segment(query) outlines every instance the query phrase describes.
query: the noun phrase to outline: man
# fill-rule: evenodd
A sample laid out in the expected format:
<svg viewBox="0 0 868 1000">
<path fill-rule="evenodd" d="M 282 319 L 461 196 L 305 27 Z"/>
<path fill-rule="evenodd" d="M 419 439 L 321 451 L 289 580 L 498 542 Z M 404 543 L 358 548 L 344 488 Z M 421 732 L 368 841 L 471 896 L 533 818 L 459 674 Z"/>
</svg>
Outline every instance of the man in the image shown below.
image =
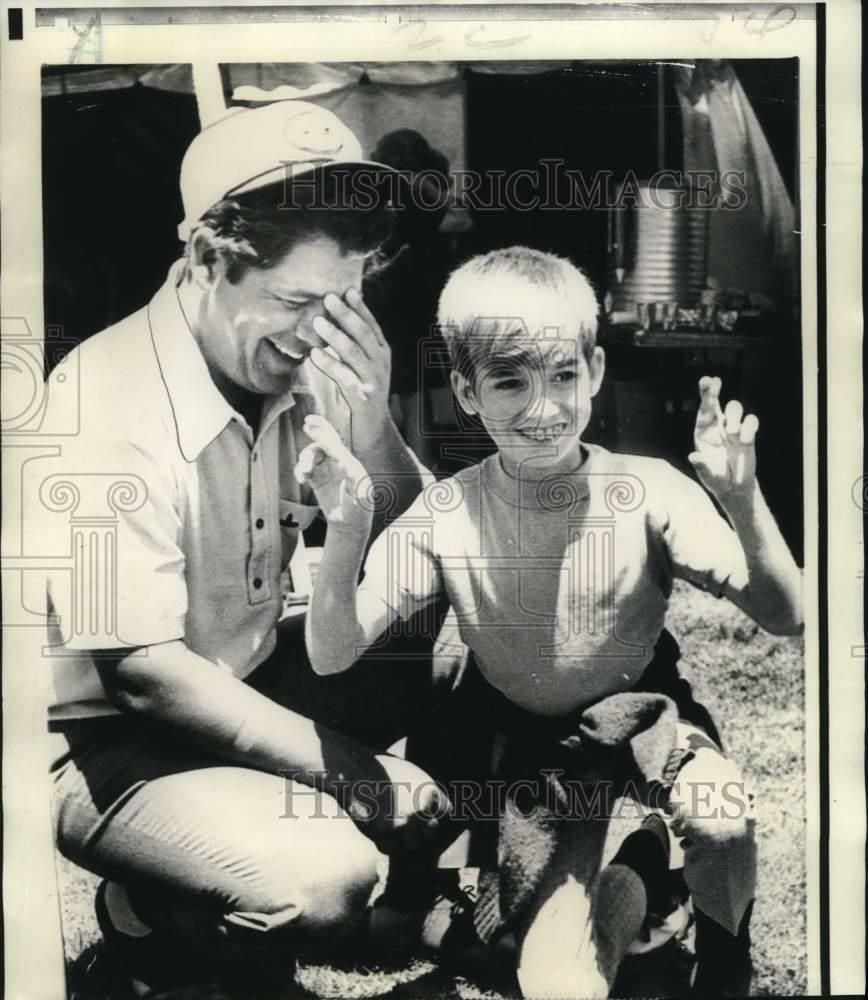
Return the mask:
<svg viewBox="0 0 868 1000">
<path fill-rule="evenodd" d="M 82 390 L 81 432 L 59 459 L 55 484 L 102 491 L 117 519 L 103 579 L 49 578 L 53 693 L 50 718 L 58 846 L 69 858 L 103 877 L 95 902 L 102 935 L 141 997 L 214 980 L 252 996 L 255 985 L 285 988 L 297 949 L 337 933 L 359 916 L 375 883 L 378 854 L 432 835 L 437 822 L 419 815 L 436 795 L 422 771 L 398 758 L 368 750 L 345 734 L 370 735 L 381 749 L 389 744 L 370 689 L 318 685 L 304 658 L 300 628 L 282 624 L 281 576 L 303 530 L 317 514 L 316 499 L 294 467 L 305 443 L 304 418 L 315 411 L 331 421 L 400 513 L 420 490 L 423 472 L 388 416 L 390 350 L 361 293 L 364 270 L 389 233 L 389 210 L 377 196 L 351 205 L 332 196 L 370 169 L 352 132 L 330 112 L 300 101 L 229 114 L 195 138 L 181 168 L 186 252 L 148 306 L 78 348 Z M 48 490 L 41 530 L 69 532 L 68 509 Z M 75 541 L 79 565 L 103 567 L 87 531 Z"/>
</svg>

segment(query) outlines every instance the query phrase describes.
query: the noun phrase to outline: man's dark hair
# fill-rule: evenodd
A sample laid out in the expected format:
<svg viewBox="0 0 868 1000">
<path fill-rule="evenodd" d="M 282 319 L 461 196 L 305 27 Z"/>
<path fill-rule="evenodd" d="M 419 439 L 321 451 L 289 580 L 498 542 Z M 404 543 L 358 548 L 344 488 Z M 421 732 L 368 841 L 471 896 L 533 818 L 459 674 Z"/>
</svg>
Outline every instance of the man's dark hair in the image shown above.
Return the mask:
<svg viewBox="0 0 868 1000">
<path fill-rule="evenodd" d="M 208 226 L 215 234 L 214 249 L 223 253 L 227 266 L 227 278 L 232 284 L 242 279 L 248 268 L 267 269 L 275 265 L 299 243 L 322 237 L 334 241 L 346 254 L 364 257 L 377 264 L 379 253 L 393 231 L 393 210 L 382 202 L 370 208 L 348 207 L 327 208 L 320 183 L 301 185 L 292 190 L 291 204 L 285 204 L 286 188 L 282 181 L 222 200 L 209 209 L 194 226 L 190 239 L 200 227 Z"/>
</svg>

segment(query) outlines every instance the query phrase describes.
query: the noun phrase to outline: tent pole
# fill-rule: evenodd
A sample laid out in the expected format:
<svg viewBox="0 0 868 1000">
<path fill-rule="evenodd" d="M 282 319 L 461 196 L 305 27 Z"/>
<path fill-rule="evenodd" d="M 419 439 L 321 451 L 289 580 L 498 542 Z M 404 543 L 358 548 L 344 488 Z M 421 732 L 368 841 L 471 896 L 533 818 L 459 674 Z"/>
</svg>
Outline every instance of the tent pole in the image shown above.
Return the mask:
<svg viewBox="0 0 868 1000">
<path fill-rule="evenodd" d="M 192 65 L 193 84 L 197 102 L 200 125 L 203 129 L 214 122 L 225 116 L 227 110 L 219 64 L 215 62 L 202 63 L 195 61 Z"/>
<path fill-rule="evenodd" d="M 662 62 L 658 62 L 657 68 L 657 171 L 664 171 L 666 163 L 666 140 L 665 117 L 665 66 Z"/>
</svg>

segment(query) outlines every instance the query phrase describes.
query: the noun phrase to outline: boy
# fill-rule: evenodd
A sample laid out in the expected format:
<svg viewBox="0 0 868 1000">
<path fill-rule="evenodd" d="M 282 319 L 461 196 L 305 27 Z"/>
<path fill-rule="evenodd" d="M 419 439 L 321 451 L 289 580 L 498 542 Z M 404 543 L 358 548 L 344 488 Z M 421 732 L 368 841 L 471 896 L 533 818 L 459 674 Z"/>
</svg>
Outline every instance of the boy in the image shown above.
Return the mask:
<svg viewBox="0 0 868 1000">
<path fill-rule="evenodd" d="M 587 279 L 567 261 L 521 246 L 473 258 L 452 274 L 440 298 L 439 321 L 451 353 L 453 391 L 462 410 L 480 420 L 499 451 L 442 483 L 432 485 L 374 542 L 364 564 L 363 583 L 355 589 L 368 540 L 370 513 L 361 495 L 364 471 L 321 418 L 310 417 L 306 429 L 313 442 L 302 454 L 295 474 L 312 484 L 329 521 L 329 533 L 307 622 L 308 647 L 314 669 L 325 674 L 345 670 L 399 618 L 404 618 L 446 593 L 492 705 L 502 702 L 552 727 L 621 691 L 648 690 L 646 672 L 661 634 L 674 578 L 728 598 L 770 632 L 796 635 L 802 628 L 800 573 L 756 484 L 754 440 L 759 423 L 734 400 L 720 411 L 720 379 L 703 378 L 691 464 L 730 519 L 728 525 L 699 486 L 661 460 L 613 454 L 581 440 L 604 375 L 604 352 L 595 343 L 598 305 Z M 739 771 L 705 733 L 684 721 L 677 726 L 679 744 L 688 750 L 667 810 L 672 831 L 685 840 L 685 876 L 697 914 L 697 995 L 746 992 L 749 982 L 747 925 L 755 882 L 755 846 L 747 801 L 732 809 L 732 790 L 743 787 Z M 585 857 L 543 886 L 519 935 L 518 979 L 525 996 L 606 996 L 630 940 L 630 892 L 609 890 Z M 701 801 L 687 792 L 702 787 Z"/>
</svg>

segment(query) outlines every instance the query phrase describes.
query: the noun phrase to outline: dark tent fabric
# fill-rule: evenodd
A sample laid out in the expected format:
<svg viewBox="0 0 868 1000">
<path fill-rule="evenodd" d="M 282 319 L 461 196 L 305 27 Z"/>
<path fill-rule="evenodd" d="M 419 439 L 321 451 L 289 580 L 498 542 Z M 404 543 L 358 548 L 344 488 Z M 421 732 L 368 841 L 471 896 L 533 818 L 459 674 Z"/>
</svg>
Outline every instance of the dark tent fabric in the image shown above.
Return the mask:
<svg viewBox="0 0 868 1000">
<path fill-rule="evenodd" d="M 145 305 L 183 249 L 175 231 L 182 214 L 177 179 L 184 151 L 201 127 L 191 65 L 44 68 L 43 132 L 45 323 L 62 330 L 64 340 L 78 342 Z M 607 170 L 616 178 L 629 169 L 641 178 L 657 168 L 657 63 L 609 61 L 534 65 L 414 64 L 401 81 L 401 67 L 328 64 L 331 84 L 314 99 L 350 118 L 370 150 L 385 130 L 417 128 L 450 159 L 452 170 L 466 169 L 482 175 L 539 169 L 545 159 L 557 160 L 588 177 Z M 602 210 L 523 209 L 515 204 L 493 211 L 471 208 L 472 229 L 459 235 L 444 233 L 429 263 L 429 281 L 420 284 L 409 257 L 381 278 L 375 293 L 395 347 L 395 389 L 413 385 L 419 339 L 427 334 L 441 277 L 470 254 L 522 242 L 567 256 L 586 270 L 601 294 L 605 288 L 607 216 Z M 762 420 L 766 489 L 790 544 L 800 552 L 802 508 L 789 498 L 801 495 L 801 439 L 791 428 L 800 425 L 800 359 L 797 338 L 775 355 L 784 391 L 744 399 Z M 797 65 L 792 61 L 733 61 L 791 195 L 797 202 Z M 306 77 L 252 64 L 220 69 L 224 96 L 261 101 L 267 85 L 308 87 L 323 80 L 321 66 L 305 64 Z M 665 91 L 666 167 L 682 168 L 682 131 L 679 99 L 670 75 Z M 672 371 L 659 369 L 645 373 L 657 393 Z M 654 365 L 653 352 L 641 352 L 629 364 Z M 676 453 L 685 455 L 690 444 L 680 429 Z M 764 360 L 754 383 L 763 387 Z M 783 304 L 797 313 L 798 302 Z M 610 351 L 612 373 L 618 359 Z"/>
<path fill-rule="evenodd" d="M 182 211 L 177 177 L 185 149 L 200 129 L 195 99 L 190 95 L 155 90 L 138 85 L 127 89 L 44 98 L 43 105 L 43 217 L 46 326 L 62 327 L 64 340 L 79 341 L 143 306 L 163 281 L 169 264 L 181 253 L 176 230 Z"/>
</svg>

